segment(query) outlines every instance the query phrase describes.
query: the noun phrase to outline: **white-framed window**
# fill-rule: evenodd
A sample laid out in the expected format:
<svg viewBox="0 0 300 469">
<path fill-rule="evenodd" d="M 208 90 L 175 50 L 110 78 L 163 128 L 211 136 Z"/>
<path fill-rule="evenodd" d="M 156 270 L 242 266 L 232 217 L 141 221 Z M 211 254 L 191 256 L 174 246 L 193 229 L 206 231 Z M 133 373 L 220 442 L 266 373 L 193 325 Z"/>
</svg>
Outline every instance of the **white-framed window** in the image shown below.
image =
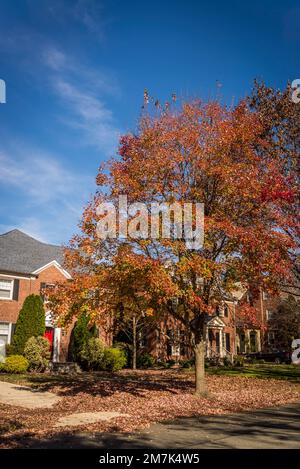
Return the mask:
<svg viewBox="0 0 300 469">
<path fill-rule="evenodd" d="M 11 300 L 13 296 L 13 289 L 14 281 L 11 279 L 6 279 L 0 278 L 0 299 Z"/>
<path fill-rule="evenodd" d="M 10 323 L 0 322 L 0 340 L 4 341 L 6 344 L 10 342 Z"/>
<path fill-rule="evenodd" d="M 269 332 L 268 333 L 268 344 L 270 345 L 274 345 L 275 341 L 275 333 L 271 331 Z"/>
<path fill-rule="evenodd" d="M 180 346 L 178 345 L 172 345 L 171 351 L 172 355 L 172 356 L 176 356 L 176 357 L 180 356 Z"/>
<path fill-rule="evenodd" d="M 266 317 L 267 321 L 270 321 L 271 320 L 273 316 L 273 312 L 269 310 L 266 310 Z"/>
<path fill-rule="evenodd" d="M 47 290 L 54 289 L 56 284 L 50 283 L 41 282 L 40 287 L 40 295 L 42 299 L 45 304 L 48 302 L 48 298 L 44 291 L 44 289 L 49 289 Z"/>
<path fill-rule="evenodd" d="M 269 297 L 268 293 L 265 291 L 263 291 L 262 294 L 263 300 L 267 300 Z"/>
</svg>

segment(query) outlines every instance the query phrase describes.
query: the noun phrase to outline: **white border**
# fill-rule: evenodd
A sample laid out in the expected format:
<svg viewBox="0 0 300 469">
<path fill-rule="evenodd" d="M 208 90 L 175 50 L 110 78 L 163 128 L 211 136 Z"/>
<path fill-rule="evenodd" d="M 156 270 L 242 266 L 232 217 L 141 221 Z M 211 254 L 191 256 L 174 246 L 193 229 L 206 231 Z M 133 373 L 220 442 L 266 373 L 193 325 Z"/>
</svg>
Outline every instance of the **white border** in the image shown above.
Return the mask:
<svg viewBox="0 0 300 469">
<path fill-rule="evenodd" d="M 8 297 L 4 297 L 0 296 L 0 300 L 2 301 L 2 300 L 6 301 L 4 300 L 12 300 L 13 298 L 14 283 L 14 279 L 12 278 L 9 279 L 5 278 L 2 280 L 6 281 L 10 281 L 12 282 L 12 286 L 10 290 L 10 296 Z M 1 280 L 1 274 L 0 276 L 0 282 Z"/>
<path fill-rule="evenodd" d="M 33 275 L 38 274 L 49 267 L 53 266 L 57 268 L 67 279 L 71 279 L 72 278 L 70 274 L 64 269 L 61 266 L 56 260 L 54 260 L 52 261 L 32 272 Z"/>
<path fill-rule="evenodd" d="M 4 277 L 10 279 L 17 279 L 24 280 L 22 279 L 29 280 L 34 280 L 38 277 L 35 276 L 31 276 L 29 277 L 27 276 L 23 276 L 11 274 L 5 274 L 0 272 L 0 278 Z"/>
</svg>

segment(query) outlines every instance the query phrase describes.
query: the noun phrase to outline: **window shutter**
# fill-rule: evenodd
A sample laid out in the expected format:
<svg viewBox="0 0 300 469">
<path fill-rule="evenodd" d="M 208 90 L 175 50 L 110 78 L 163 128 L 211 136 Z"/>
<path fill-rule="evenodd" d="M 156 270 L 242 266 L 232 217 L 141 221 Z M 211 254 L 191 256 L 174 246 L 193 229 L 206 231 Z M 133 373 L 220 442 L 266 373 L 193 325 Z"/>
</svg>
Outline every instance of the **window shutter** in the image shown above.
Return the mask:
<svg viewBox="0 0 300 469">
<path fill-rule="evenodd" d="M 16 327 L 16 323 L 12 323 L 11 326 L 11 332 L 10 339 L 10 343 L 12 343 L 12 341 L 15 331 Z"/>
<path fill-rule="evenodd" d="M 19 279 L 14 279 L 13 292 L 13 300 L 18 301 L 19 295 Z"/>
</svg>

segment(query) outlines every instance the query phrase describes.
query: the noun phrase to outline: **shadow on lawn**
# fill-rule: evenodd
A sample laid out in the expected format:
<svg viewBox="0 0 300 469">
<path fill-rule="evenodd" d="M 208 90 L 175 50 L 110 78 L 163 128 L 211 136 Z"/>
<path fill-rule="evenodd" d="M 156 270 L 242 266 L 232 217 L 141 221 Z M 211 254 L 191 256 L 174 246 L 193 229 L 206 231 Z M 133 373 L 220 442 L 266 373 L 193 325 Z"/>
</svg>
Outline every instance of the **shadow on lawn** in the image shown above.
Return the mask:
<svg viewBox="0 0 300 469">
<path fill-rule="evenodd" d="M 40 440 L 37 436 L 19 435 L 17 440 L 14 436 L 5 438 L 5 444 L 12 447 L 33 448 L 79 448 L 104 449 L 117 448 L 121 449 L 142 448 L 254 448 L 282 447 L 300 448 L 300 404 L 293 404 L 288 406 L 220 416 L 184 417 L 175 420 L 154 425 L 149 429 L 142 432 L 129 434 L 123 433 L 72 433 L 62 432 Z"/>
<path fill-rule="evenodd" d="M 192 380 L 175 371 L 169 372 L 164 371 L 158 373 L 144 372 L 140 373 L 136 372 L 117 373 L 101 372 L 84 372 L 73 376 L 51 375 L 32 375 L 27 377 L 27 382 L 40 391 L 54 391 L 58 396 L 63 397 L 73 396 L 80 393 L 85 393 L 94 396 L 108 396 L 112 395 L 116 392 L 130 393 L 134 396 L 145 397 L 144 391 L 166 391 L 175 394 L 185 391 L 193 391 L 193 384 Z"/>
<path fill-rule="evenodd" d="M 20 430 L 24 425 L 19 422 L 18 420 L 14 419 L 6 419 L 5 421 L 0 423 L 0 438 L 8 432 L 18 430 Z"/>
</svg>

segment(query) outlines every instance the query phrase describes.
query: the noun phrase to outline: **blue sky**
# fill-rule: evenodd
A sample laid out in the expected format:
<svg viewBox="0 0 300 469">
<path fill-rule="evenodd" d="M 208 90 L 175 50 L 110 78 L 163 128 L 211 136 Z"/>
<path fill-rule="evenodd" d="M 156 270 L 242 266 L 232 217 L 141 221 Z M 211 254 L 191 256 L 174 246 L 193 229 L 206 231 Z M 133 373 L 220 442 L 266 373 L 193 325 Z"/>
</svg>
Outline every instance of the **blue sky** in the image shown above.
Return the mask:
<svg viewBox="0 0 300 469">
<path fill-rule="evenodd" d="M 173 92 L 184 99 L 217 96 L 225 102 L 236 101 L 248 93 L 255 77 L 261 78 L 271 85 L 282 89 L 288 81 L 300 77 L 300 2 L 293 0 L 212 1 L 172 0 L 131 1 L 73 0 L 0 0 L 0 78 L 5 80 L 7 88 L 7 103 L 0 106 L 0 233 L 16 227 L 46 242 L 66 243 L 75 231 L 82 209 L 95 189 L 94 181 L 100 162 L 115 154 L 120 134 L 134 130 L 141 109 L 144 88 L 161 101 L 168 100 Z"/>
</svg>

